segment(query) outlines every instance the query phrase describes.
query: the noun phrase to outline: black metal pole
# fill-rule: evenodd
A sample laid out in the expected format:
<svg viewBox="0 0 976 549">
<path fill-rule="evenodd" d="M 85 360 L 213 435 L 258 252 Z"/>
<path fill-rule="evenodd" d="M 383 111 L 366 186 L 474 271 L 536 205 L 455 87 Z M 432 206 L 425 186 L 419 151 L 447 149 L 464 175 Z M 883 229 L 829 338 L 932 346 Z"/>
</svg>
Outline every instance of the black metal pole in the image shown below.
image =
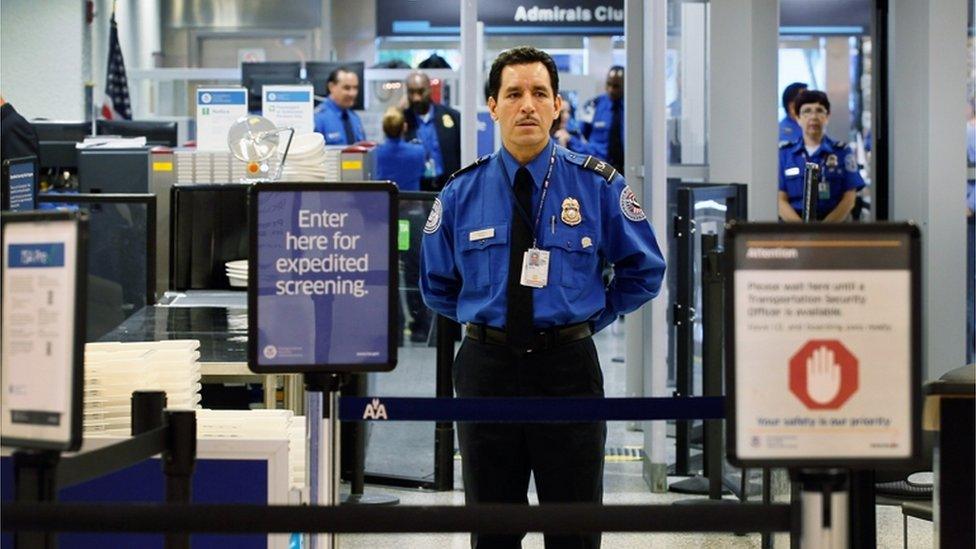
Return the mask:
<svg viewBox="0 0 976 549">
<path fill-rule="evenodd" d="M 165 410 L 165 418 L 168 429 L 167 448 L 162 457 L 164 474 L 166 478 L 166 502 L 189 504 L 192 499 L 192 477 L 195 465 L 197 434 L 197 424 L 194 410 Z M 168 549 L 188 549 L 190 545 L 190 534 L 185 533 L 166 533 L 164 546 Z"/>
<path fill-rule="evenodd" d="M 164 426 L 164 411 L 167 400 L 165 392 L 159 391 L 134 391 L 130 399 L 131 407 L 131 435 L 135 436 Z"/>
<path fill-rule="evenodd" d="M 46 451 L 16 451 L 12 456 L 14 471 L 14 493 L 16 501 L 33 503 L 37 502 L 52 503 L 57 500 L 57 467 L 60 460 L 60 453 L 56 451 Z M 55 534 L 49 531 L 39 532 L 26 531 L 14 533 L 14 546 L 18 549 L 53 549 L 57 547 L 57 538 Z"/>
<path fill-rule="evenodd" d="M 722 320 L 723 300 L 721 264 L 721 249 L 718 242 L 718 236 L 714 234 L 703 234 L 701 238 L 702 254 L 702 307 L 703 329 L 702 361 L 703 373 L 703 391 L 705 396 L 722 396 L 722 371 L 723 339 Z M 722 420 L 705 420 L 704 439 L 704 451 L 705 475 L 708 479 L 709 491 L 709 498 L 713 500 L 721 500 L 723 489 L 723 465 Z"/>
<path fill-rule="evenodd" d="M 453 398 L 453 388 L 452 369 L 455 351 L 455 334 L 458 330 L 458 324 L 445 317 L 437 315 L 436 382 L 436 397 L 441 398 Z M 454 422 L 436 422 L 435 427 L 435 464 L 434 475 L 435 491 L 449 491 L 454 489 Z"/>
</svg>

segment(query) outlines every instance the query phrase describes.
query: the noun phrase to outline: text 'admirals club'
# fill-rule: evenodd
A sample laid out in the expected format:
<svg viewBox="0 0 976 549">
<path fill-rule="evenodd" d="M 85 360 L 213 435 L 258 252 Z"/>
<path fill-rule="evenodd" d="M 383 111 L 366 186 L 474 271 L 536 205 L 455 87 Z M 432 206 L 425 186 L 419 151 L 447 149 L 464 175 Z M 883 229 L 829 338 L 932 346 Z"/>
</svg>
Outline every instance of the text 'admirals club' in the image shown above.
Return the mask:
<svg viewBox="0 0 976 549">
<path fill-rule="evenodd" d="M 549 8 L 542 8 L 535 6 L 528 8 L 520 4 L 516 9 L 513 21 L 520 22 L 620 22 L 624 22 L 624 10 L 610 6 L 601 6 L 591 9 L 578 6 L 570 8 L 563 8 L 556 6 Z"/>
</svg>

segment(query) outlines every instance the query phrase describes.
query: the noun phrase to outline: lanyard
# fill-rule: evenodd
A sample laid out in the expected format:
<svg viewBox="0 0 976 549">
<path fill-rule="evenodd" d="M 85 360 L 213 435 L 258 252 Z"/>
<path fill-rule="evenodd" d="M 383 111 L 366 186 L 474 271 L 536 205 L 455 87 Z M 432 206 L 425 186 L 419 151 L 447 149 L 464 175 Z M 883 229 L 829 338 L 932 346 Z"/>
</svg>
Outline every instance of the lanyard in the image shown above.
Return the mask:
<svg viewBox="0 0 976 549">
<path fill-rule="evenodd" d="M 555 155 L 555 146 L 550 143 L 551 153 L 549 159 L 549 164 L 547 172 L 542 184 L 542 192 L 538 209 L 533 225 L 532 223 L 533 241 L 532 249 L 537 247 L 537 239 L 538 229 L 554 165 Z M 521 205 L 515 195 L 513 188 L 513 184 L 505 168 L 504 162 L 499 153 L 499 160 L 502 164 L 502 170 L 505 175 L 507 182 L 507 186 L 516 209 L 523 218 L 526 223 L 530 224 L 530 219 L 528 214 Z"/>
</svg>

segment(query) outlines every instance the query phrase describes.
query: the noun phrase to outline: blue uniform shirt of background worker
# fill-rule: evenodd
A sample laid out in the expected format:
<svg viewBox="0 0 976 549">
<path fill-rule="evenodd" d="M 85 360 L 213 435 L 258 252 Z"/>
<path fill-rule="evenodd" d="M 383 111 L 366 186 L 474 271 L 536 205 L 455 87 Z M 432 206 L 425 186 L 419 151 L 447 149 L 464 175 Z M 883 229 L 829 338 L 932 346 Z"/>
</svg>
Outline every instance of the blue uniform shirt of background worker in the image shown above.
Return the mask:
<svg viewBox="0 0 976 549">
<path fill-rule="evenodd" d="M 424 176 L 426 155 L 423 145 L 415 143 L 406 142 L 401 138 L 389 138 L 383 143 L 376 147 L 376 179 L 395 181 L 400 191 L 420 191 L 420 179 Z"/>
<path fill-rule="evenodd" d="M 780 143 L 791 142 L 802 138 L 802 130 L 796 120 L 789 115 L 786 115 L 779 123 L 779 139 Z"/>
<path fill-rule="evenodd" d="M 623 88 L 624 84 L 624 69 L 620 66 L 612 66 L 608 72 L 605 87 L 606 93 L 587 101 L 580 110 L 579 116 L 581 136 L 574 136 L 562 144 L 575 152 L 591 155 L 608 162 L 616 169 L 622 172 L 624 165 L 624 157 L 623 142 L 625 129 Z"/>
<path fill-rule="evenodd" d="M 361 121 L 356 113 L 350 109 L 341 108 L 330 98 L 326 98 L 317 108 L 314 118 L 315 131 L 324 135 L 326 145 L 349 145 L 365 139 L 364 129 Z M 351 133 L 351 141 L 346 130 L 347 118 Z"/>
<path fill-rule="evenodd" d="M 650 225 L 623 177 L 607 165 L 611 180 L 584 166 L 584 162 L 601 163 L 597 160 L 552 144 L 526 166 L 537 186 L 533 195 L 533 223 L 537 212 L 551 153 L 555 155 L 551 178 L 536 233 L 539 248 L 550 252 L 547 286 L 534 289 L 534 327 L 541 329 L 590 321 L 595 332 L 610 324 L 617 316 L 631 312 L 658 293 L 666 265 Z M 510 228 L 512 221 L 512 186 L 519 163 L 503 148 L 453 177 L 438 199 L 428 221 L 423 246 L 423 274 L 420 285 L 427 305 L 438 313 L 461 323 L 476 323 L 500 329 L 505 328 Z M 604 286 L 601 272 L 605 261 L 613 265 L 614 275 L 609 287 Z M 572 209 L 577 211 L 580 219 L 576 223 Z"/>
<path fill-rule="evenodd" d="M 779 190 L 787 193 L 790 205 L 801 215 L 803 208 L 803 189 L 805 173 L 805 163 L 810 162 L 819 164 L 824 182 L 822 187 L 818 187 L 817 218 L 822 219 L 836 208 L 845 192 L 861 190 L 865 184 L 859 172 L 854 152 L 843 143 L 834 141 L 825 135 L 819 148 L 811 155 L 807 152 L 802 138 L 782 145 L 779 150 Z"/>
</svg>

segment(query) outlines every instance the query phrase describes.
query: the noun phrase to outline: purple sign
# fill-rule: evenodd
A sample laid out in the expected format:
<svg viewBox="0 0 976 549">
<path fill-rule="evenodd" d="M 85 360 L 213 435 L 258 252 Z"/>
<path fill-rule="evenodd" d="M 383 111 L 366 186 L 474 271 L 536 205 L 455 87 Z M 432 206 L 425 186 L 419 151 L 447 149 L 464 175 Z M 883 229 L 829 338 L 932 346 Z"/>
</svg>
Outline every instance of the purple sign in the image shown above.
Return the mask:
<svg viewBox="0 0 976 549">
<path fill-rule="evenodd" d="M 395 347 L 391 342 L 392 298 L 395 279 L 391 254 L 395 254 L 391 209 L 396 199 L 392 185 L 368 183 L 343 185 L 259 185 L 252 193 L 252 250 L 250 262 L 251 364 L 264 371 L 363 371 L 391 369 L 395 363 Z"/>
</svg>

